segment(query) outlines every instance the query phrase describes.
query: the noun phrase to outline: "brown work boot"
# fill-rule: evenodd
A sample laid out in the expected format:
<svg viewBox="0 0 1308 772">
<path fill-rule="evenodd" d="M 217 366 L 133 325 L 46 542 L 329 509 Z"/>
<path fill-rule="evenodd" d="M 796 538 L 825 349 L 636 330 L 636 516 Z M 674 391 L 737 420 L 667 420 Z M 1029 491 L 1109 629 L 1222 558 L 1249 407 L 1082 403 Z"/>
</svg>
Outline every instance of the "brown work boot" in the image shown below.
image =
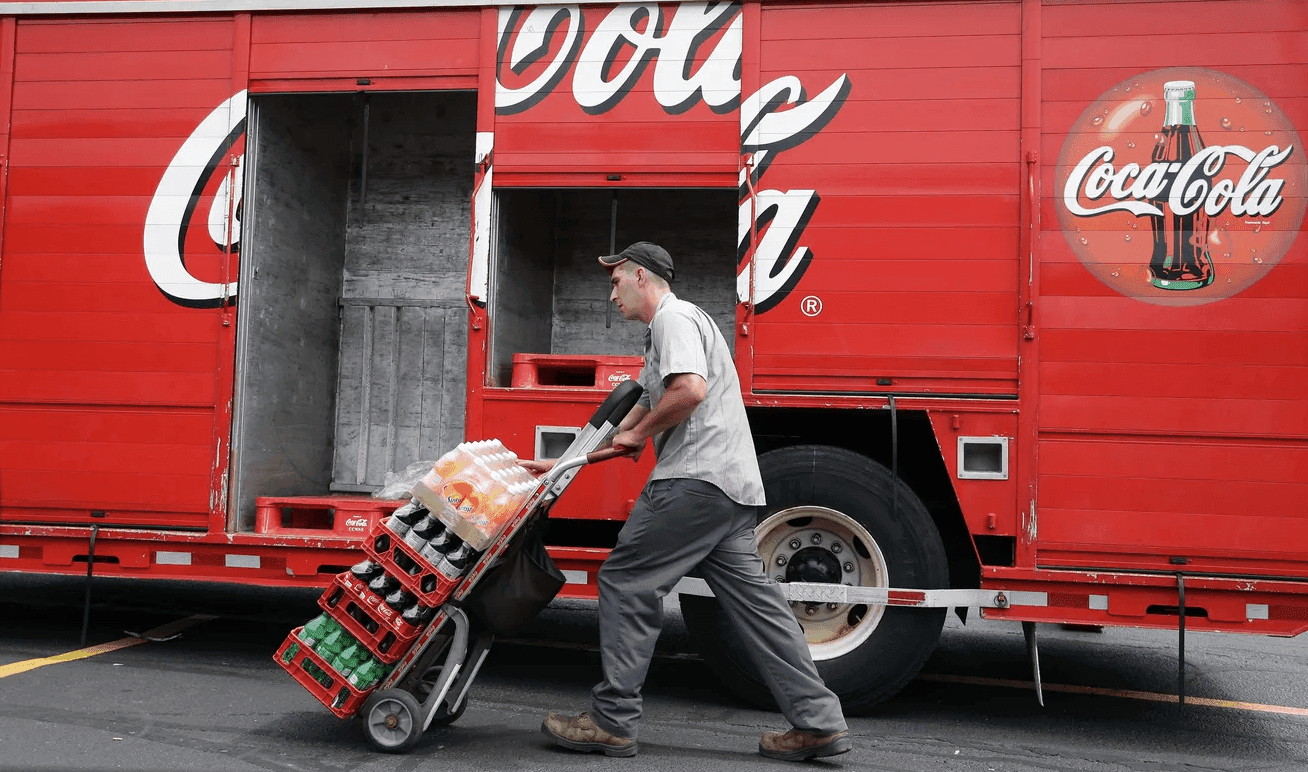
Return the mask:
<svg viewBox="0 0 1308 772">
<path fill-rule="evenodd" d="M 574 751 L 591 752 L 600 752 L 607 756 L 620 757 L 630 757 L 636 755 L 638 748 L 637 740 L 628 738 L 617 737 L 597 726 L 589 717 L 587 713 L 582 713 L 575 718 L 551 712 L 543 722 L 541 728 L 542 732 L 550 736 L 557 745 Z"/>
<path fill-rule="evenodd" d="M 793 729 L 786 732 L 765 732 L 760 738 L 759 753 L 765 757 L 789 761 L 802 761 L 818 757 L 827 757 L 844 753 L 853 749 L 847 731 L 824 735 L 814 735 Z"/>
</svg>

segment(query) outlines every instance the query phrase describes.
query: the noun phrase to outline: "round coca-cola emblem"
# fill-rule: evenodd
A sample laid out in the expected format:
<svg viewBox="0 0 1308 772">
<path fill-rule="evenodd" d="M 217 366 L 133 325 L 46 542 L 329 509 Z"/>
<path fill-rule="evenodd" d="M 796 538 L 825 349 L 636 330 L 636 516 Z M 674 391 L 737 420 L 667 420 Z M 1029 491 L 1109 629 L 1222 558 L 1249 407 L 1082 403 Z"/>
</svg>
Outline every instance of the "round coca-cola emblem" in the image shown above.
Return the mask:
<svg viewBox="0 0 1308 772">
<path fill-rule="evenodd" d="M 1059 224 L 1075 255 L 1096 278 L 1124 295 L 1160 305 L 1195 305 L 1227 298 L 1257 283 L 1281 260 L 1297 237 L 1308 199 L 1308 174 L 1303 143 L 1282 108 L 1253 85 L 1225 73 L 1199 68 L 1167 68 L 1132 77 L 1111 88 L 1083 112 L 1070 130 L 1059 157 L 1054 192 Z"/>
</svg>

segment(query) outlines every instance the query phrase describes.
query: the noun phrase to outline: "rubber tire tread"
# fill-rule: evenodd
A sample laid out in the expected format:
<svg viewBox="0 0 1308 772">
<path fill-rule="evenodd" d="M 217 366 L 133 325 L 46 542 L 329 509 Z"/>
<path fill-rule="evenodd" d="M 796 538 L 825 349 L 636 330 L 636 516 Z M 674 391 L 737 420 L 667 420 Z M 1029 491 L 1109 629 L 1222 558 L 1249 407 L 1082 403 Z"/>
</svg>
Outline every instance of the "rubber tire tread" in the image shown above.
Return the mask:
<svg viewBox="0 0 1308 772">
<path fill-rule="evenodd" d="M 422 709 L 417 699 L 411 694 L 403 689 L 391 688 L 376 692 L 368 697 L 359 713 L 363 734 L 370 745 L 380 752 L 396 754 L 407 753 L 418 743 L 424 731 L 422 725 Z M 395 699 L 404 704 L 406 709 L 410 712 L 413 720 L 413 732 L 396 746 L 386 746 L 377 741 L 370 729 L 368 719 L 374 706 L 383 699 Z"/>
<path fill-rule="evenodd" d="M 886 560 L 891 587 L 928 589 L 948 587 L 948 562 L 941 537 L 927 509 L 907 485 L 898 481 L 898 518 L 892 518 L 893 477 L 887 468 L 861 454 L 829 446 L 803 445 L 778 449 L 759 456 L 767 503 L 759 522 L 777 511 L 800 505 L 818 505 L 841 512 L 860 522 L 875 539 Z M 846 714 L 863 714 L 900 691 L 917 675 L 938 641 L 947 610 L 893 607 L 887 608 L 874 633 L 856 649 L 840 657 L 816 662 L 820 676 L 839 695 Z M 683 617 L 697 649 L 726 688 L 752 707 L 775 710 L 777 706 L 746 650 L 738 644 L 739 634 L 723 615 L 715 598 L 682 595 L 680 601 Z"/>
</svg>

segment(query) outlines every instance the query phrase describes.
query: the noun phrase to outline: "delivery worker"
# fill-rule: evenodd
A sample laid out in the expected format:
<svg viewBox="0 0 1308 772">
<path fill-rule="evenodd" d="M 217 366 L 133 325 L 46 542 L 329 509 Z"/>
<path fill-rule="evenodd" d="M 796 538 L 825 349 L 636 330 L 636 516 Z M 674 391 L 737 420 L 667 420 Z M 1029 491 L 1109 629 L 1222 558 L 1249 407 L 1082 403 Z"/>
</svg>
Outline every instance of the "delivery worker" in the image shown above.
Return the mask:
<svg viewBox="0 0 1308 772">
<path fill-rule="evenodd" d="M 796 761 L 845 753 L 852 748 L 838 697 L 820 680 L 799 626 L 781 590 L 765 576 L 754 533 L 759 507 L 765 503 L 763 486 L 733 359 L 721 333 L 706 312 L 672 294 L 673 261 L 664 248 L 640 241 L 618 254 L 598 258 L 610 275 L 611 299 L 626 320 L 646 323 L 642 399 L 620 425 L 611 445 L 638 454 L 652 437 L 658 462 L 599 574 L 599 620 L 603 679 L 592 691 L 591 711 L 572 717 L 549 713 L 541 730 L 567 749 L 625 757 L 637 754 L 637 724 L 642 712 L 642 687 L 662 624 L 662 598 L 691 570 L 706 580 L 752 656 L 792 730 L 762 734 L 758 751 L 766 757 Z M 535 472 L 547 471 L 552 462 L 535 462 Z"/>
</svg>

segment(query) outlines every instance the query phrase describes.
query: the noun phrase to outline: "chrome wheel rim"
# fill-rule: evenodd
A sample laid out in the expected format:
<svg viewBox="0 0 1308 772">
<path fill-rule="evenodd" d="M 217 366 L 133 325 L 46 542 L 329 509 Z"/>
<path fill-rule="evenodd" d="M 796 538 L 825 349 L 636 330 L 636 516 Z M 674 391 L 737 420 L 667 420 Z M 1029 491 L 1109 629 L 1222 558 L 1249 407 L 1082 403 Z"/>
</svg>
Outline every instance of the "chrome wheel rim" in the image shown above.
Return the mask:
<svg viewBox="0 0 1308 772">
<path fill-rule="evenodd" d="M 766 574 L 774 582 L 806 581 L 883 588 L 890 586 L 885 558 L 872 536 L 859 522 L 841 512 L 824 507 L 807 505 L 789 508 L 773 514 L 756 527 L 756 535 Z M 837 658 L 854 650 L 874 632 L 884 614 L 885 606 L 881 604 L 834 604 L 793 601 L 791 605 L 815 661 Z"/>
</svg>

